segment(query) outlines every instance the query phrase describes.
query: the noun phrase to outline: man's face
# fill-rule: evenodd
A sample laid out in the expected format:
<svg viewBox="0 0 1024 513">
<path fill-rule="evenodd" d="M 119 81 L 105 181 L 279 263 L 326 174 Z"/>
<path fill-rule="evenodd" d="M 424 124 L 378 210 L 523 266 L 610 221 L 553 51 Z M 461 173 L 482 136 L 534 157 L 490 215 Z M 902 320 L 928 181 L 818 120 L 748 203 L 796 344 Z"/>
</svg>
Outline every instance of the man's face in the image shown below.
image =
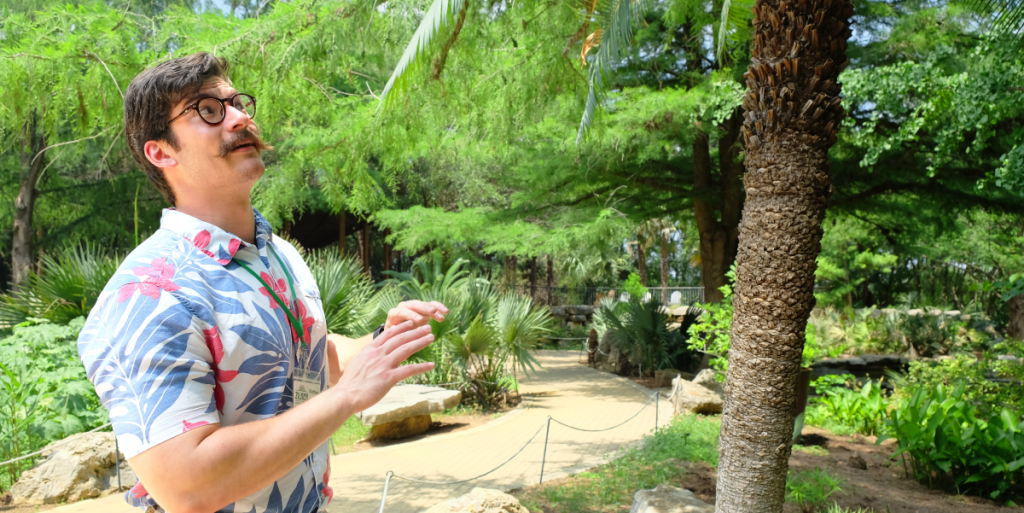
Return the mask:
<svg viewBox="0 0 1024 513">
<path fill-rule="evenodd" d="M 225 101 L 225 114 L 222 122 L 211 125 L 204 121 L 193 108 L 183 116 L 172 122 L 170 128 L 177 142 L 177 151 L 162 141 L 160 145 L 173 159 L 177 165 L 164 170 L 168 180 L 178 194 L 178 189 L 201 187 L 209 190 L 242 187 L 248 190 L 264 173 L 265 168 L 260 151 L 266 147 L 259 137 L 259 128 L 249 116 Z M 182 101 L 171 110 L 170 119 L 174 119 L 204 96 L 227 99 L 239 92 L 221 78 L 215 77 L 206 81 L 197 95 Z"/>
</svg>

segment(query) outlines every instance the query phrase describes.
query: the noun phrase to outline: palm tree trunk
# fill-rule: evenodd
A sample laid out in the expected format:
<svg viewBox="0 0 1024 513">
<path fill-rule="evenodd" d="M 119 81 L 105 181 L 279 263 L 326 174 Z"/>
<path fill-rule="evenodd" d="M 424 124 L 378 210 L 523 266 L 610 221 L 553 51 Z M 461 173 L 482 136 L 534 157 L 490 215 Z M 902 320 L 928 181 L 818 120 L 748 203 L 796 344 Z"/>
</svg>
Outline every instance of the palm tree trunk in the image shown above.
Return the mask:
<svg viewBox="0 0 1024 513">
<path fill-rule="evenodd" d="M 554 278 L 552 254 L 549 253 L 546 257 L 547 269 L 546 279 L 547 289 L 547 303 L 549 306 L 553 304 L 553 283 Z"/>
<path fill-rule="evenodd" d="M 660 235 L 660 254 L 661 276 L 661 285 L 662 289 L 661 298 L 662 305 L 668 305 L 669 294 L 668 293 L 668 242 L 668 234 L 663 230 Z"/>
<path fill-rule="evenodd" d="M 637 236 L 637 249 L 638 269 L 641 283 L 645 288 L 647 285 L 646 250 L 643 246 L 642 234 Z"/>
<path fill-rule="evenodd" d="M 848 63 L 845 52 L 853 6 L 846 0 L 760 0 L 755 8 L 755 36 L 744 104 L 746 118 L 743 129 L 747 150 L 745 184 L 747 196 L 741 221 L 729 363 L 720 444 L 720 459 L 716 511 L 732 513 L 782 512 L 795 409 L 796 386 L 807 320 L 814 304 L 813 282 L 822 233 L 821 226 L 831 188 L 828 177 L 828 150 L 834 142 L 843 111 L 839 96 L 838 74 Z"/>
<path fill-rule="evenodd" d="M 37 124 L 34 116 L 24 125 L 23 146 L 21 153 L 21 169 L 19 181 L 19 191 L 15 201 L 15 216 L 13 226 L 12 255 L 12 279 L 15 290 L 27 280 L 33 264 L 32 254 L 33 222 L 34 204 L 38 195 L 36 185 L 46 156 L 40 153 L 46 146 L 46 137 L 42 134 L 37 134 Z"/>
<path fill-rule="evenodd" d="M 346 240 L 347 236 L 346 225 L 346 213 L 343 211 L 340 212 L 339 231 L 339 252 L 343 257 L 346 253 Z"/>
</svg>

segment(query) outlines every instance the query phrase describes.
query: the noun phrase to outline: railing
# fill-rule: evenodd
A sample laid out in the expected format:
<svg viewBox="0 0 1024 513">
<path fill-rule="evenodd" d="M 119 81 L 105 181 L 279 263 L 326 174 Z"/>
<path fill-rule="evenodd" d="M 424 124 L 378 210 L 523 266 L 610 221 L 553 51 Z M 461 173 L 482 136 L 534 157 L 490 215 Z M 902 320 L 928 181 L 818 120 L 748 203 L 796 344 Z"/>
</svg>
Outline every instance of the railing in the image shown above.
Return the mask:
<svg viewBox="0 0 1024 513">
<path fill-rule="evenodd" d="M 521 285 L 512 287 L 516 293 L 532 297 L 536 302 L 549 305 L 597 305 L 601 299 L 608 297 L 623 301 L 628 301 L 630 295 L 621 288 L 601 287 L 556 287 Z M 656 297 L 665 304 L 691 305 L 704 302 L 704 287 L 648 287 L 648 294 L 644 297 L 645 301 Z"/>
</svg>

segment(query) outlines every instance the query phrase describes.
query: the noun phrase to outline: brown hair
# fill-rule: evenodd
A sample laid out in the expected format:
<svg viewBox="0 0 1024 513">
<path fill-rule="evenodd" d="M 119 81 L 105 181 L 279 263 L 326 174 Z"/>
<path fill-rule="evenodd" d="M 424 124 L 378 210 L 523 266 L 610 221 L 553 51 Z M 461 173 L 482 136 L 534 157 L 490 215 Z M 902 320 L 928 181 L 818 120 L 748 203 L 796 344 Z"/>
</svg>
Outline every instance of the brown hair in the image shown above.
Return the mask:
<svg viewBox="0 0 1024 513">
<path fill-rule="evenodd" d="M 128 146 L 133 156 L 143 168 L 149 179 L 171 205 L 177 204 L 174 193 L 165 178 L 162 171 L 151 163 L 144 155 L 144 145 L 151 140 L 164 140 L 176 150 L 180 148 L 168 124 L 172 108 L 180 102 L 197 94 L 207 79 L 218 77 L 230 83 L 227 77 L 229 65 L 226 59 L 216 57 L 204 51 L 187 56 L 166 61 L 144 71 L 135 77 L 125 93 L 124 104 L 124 127 Z"/>
</svg>

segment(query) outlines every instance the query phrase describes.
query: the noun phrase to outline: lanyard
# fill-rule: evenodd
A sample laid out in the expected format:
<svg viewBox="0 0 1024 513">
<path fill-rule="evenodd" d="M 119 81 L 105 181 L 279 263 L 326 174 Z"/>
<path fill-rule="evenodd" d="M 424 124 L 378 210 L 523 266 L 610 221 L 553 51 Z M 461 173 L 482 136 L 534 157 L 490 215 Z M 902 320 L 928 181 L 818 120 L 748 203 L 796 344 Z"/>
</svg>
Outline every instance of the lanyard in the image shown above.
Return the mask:
<svg viewBox="0 0 1024 513">
<path fill-rule="evenodd" d="M 274 300 L 281 306 L 293 328 L 298 335 L 301 343 L 303 347 L 309 347 L 305 340 L 303 325 L 293 314 L 276 293 L 273 287 L 267 283 L 256 273 L 252 269 L 239 259 L 233 259 L 236 262 L 260 282 L 266 289 Z M 293 303 L 297 305 L 297 297 L 292 279 L 283 262 L 275 251 L 270 250 L 270 246 L 268 243 L 267 247 L 279 263 L 288 281 L 293 297 Z"/>
</svg>

